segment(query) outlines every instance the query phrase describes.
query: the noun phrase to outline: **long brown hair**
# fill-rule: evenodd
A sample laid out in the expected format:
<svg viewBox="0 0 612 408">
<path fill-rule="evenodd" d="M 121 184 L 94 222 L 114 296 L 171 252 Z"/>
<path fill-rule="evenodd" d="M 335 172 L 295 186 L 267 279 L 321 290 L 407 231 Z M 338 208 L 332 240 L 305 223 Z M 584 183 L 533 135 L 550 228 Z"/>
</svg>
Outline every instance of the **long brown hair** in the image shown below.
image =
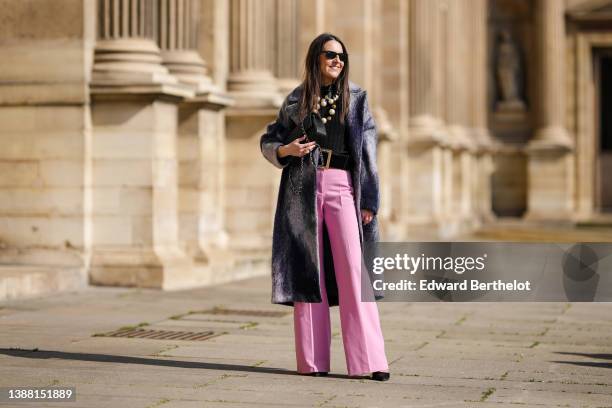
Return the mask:
<svg viewBox="0 0 612 408">
<path fill-rule="evenodd" d="M 324 48 L 324 44 L 330 40 L 334 40 L 341 44 L 344 53 L 347 54 L 347 58 L 342 70 L 335 82 L 338 92 L 341 96 L 341 107 L 340 122 L 343 124 L 348 111 L 350 94 L 349 93 L 349 60 L 347 50 L 343 42 L 336 36 L 330 33 L 323 33 L 318 36 L 311 42 L 305 59 L 304 72 L 300 102 L 300 108 L 299 115 L 301 120 L 310 112 L 315 108 L 322 83 L 321 79 L 320 61 L 319 56 Z"/>
</svg>

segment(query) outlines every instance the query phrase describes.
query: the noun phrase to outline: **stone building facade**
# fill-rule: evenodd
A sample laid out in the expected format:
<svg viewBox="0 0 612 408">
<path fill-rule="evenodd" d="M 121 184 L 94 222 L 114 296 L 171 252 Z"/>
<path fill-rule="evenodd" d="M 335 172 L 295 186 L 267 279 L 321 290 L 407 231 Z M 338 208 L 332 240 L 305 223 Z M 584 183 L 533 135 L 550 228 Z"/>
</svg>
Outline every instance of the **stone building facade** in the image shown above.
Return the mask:
<svg viewBox="0 0 612 408">
<path fill-rule="evenodd" d="M 269 272 L 271 232 L 280 172 L 261 157 L 258 141 L 267 124 L 274 119 L 285 95 L 300 82 L 306 47 L 317 34 L 330 30 L 345 41 L 351 57 L 351 79 L 368 91 L 379 133 L 378 160 L 382 191 L 379 218 L 384 240 L 404 240 L 427 234 L 445 239 L 508 215 L 521 220 L 576 223 L 605 222 L 612 207 L 612 185 L 604 177 L 612 166 L 612 93 L 612 0 L 25 0 L 0 0 L 0 300 L 95 284 L 176 289 L 216 283 Z"/>
</svg>

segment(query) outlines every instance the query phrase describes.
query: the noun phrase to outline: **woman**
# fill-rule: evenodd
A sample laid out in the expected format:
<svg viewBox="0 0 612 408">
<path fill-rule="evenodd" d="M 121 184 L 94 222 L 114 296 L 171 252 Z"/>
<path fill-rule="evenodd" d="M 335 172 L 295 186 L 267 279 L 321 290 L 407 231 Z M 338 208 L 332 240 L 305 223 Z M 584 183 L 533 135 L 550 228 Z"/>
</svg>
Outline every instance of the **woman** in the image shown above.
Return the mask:
<svg viewBox="0 0 612 408">
<path fill-rule="evenodd" d="M 297 373 L 319 376 L 327 375 L 330 365 L 331 331 L 329 307 L 339 305 L 343 342 L 349 376 L 370 373 L 373 380 L 385 381 L 390 377 L 376 302 L 362 300 L 362 284 L 366 290 L 363 296 L 371 298 L 372 287 L 362 273 L 362 241 L 378 241 L 378 230 L 376 218 L 379 202 L 378 177 L 376 163 L 376 127 L 368 106 L 366 92 L 349 80 L 349 62 L 346 48 L 340 38 L 325 32 L 315 38 L 310 45 L 305 62 L 304 80 L 286 97 L 275 122 L 269 124 L 259 144 L 265 158 L 277 167 L 283 169 L 274 224 L 272 252 L 272 303 L 294 306 L 294 321 Z M 304 135 L 292 141 L 286 140 L 290 134 L 312 110 L 325 122 L 326 136 L 309 142 Z"/>
</svg>

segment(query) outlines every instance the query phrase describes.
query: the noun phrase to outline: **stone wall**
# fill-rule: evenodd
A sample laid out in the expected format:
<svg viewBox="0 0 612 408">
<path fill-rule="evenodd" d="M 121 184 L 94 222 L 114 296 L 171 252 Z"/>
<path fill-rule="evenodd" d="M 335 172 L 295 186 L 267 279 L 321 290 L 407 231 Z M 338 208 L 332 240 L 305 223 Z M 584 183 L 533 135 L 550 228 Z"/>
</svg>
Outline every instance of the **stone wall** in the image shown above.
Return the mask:
<svg viewBox="0 0 612 408">
<path fill-rule="evenodd" d="M 92 3 L 79 0 L 62 0 L 53 3 L 25 0 L 20 2 L 0 1 L 1 18 L 0 75 L 0 203 L 0 264 L 4 265 L 0 274 L 0 299 L 55 290 L 82 287 L 87 276 L 91 246 L 91 223 L 88 215 L 91 209 L 90 170 L 91 130 L 88 85 L 90 76 L 93 35 L 91 28 L 93 14 Z"/>
<path fill-rule="evenodd" d="M 216 283 L 269 272 L 272 225 L 281 171 L 262 158 L 258 142 L 268 123 L 274 120 L 283 99 L 301 80 L 306 49 L 315 35 L 328 30 L 344 40 L 351 58 L 351 79 L 367 90 L 378 133 L 378 161 L 381 186 L 380 226 L 383 240 L 450 239 L 503 215 L 553 222 L 596 218 L 596 177 L 589 163 L 597 160 L 595 124 L 590 116 L 597 81 L 589 73 L 593 48 L 612 47 L 612 40 L 604 23 L 611 2 L 540 0 L 536 1 L 466 0 L 130 0 L 0 0 L 0 283 L 0 299 L 80 287 L 86 283 L 175 289 Z"/>
</svg>

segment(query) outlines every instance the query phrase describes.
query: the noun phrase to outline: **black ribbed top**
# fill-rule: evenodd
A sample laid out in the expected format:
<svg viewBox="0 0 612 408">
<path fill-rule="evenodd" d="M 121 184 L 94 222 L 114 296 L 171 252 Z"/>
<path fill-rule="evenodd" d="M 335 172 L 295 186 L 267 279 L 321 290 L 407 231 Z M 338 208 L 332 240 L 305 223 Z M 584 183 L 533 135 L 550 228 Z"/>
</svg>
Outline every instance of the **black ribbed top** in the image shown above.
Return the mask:
<svg viewBox="0 0 612 408">
<path fill-rule="evenodd" d="M 340 95 L 338 99 L 335 103 L 336 106 L 335 113 L 332 117 L 332 119 L 325 124 L 327 136 L 326 136 L 325 140 L 317 140 L 317 141 L 321 147 L 331 149 L 336 153 L 348 154 L 347 144 L 348 134 L 348 127 L 344 124 L 340 123 L 340 119 L 342 102 L 342 94 L 338 94 Z M 321 98 L 328 94 L 331 85 L 321 87 L 320 92 Z M 325 107 L 321 107 L 320 111 L 324 117 L 328 116 L 327 112 L 330 106 L 329 105 Z"/>
</svg>

